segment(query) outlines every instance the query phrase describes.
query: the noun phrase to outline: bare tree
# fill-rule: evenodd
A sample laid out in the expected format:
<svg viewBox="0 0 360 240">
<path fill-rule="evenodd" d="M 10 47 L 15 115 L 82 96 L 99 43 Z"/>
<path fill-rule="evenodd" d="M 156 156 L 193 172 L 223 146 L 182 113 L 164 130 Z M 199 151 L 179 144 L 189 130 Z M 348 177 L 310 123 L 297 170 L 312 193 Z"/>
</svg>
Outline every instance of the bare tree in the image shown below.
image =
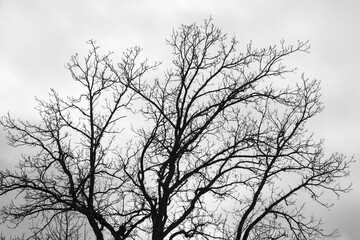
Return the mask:
<svg viewBox="0 0 360 240">
<path fill-rule="evenodd" d="M 304 125 L 321 110 L 319 82 L 302 76 L 299 81 L 285 81 L 295 72 L 281 64 L 284 58 L 297 52 L 308 52 L 308 42 L 299 42 L 295 45 L 287 45 L 282 40 L 279 46 L 258 49 L 249 44 L 240 53 L 237 39 L 230 39 L 208 20 L 203 25 L 182 25 L 167 42 L 173 53 L 172 67 L 167 70 L 163 78 L 145 81 L 145 74 L 159 65 L 136 61 L 141 51 L 137 46 L 125 52 L 119 64 L 113 64 L 108 53 L 101 57 L 94 43 L 83 64 L 74 56 L 68 66 L 74 80 L 84 87 L 84 92 L 77 97 L 62 98 L 52 89 L 50 102 L 39 101 L 40 125 L 13 119 L 9 115 L 0 122 L 9 132 L 10 144 L 14 146 L 30 146 L 40 150 L 35 156 L 24 156 L 16 171 L 1 171 L 0 195 L 15 191 L 20 192 L 26 201 L 20 204 L 12 203 L 2 209 L 3 220 L 17 224 L 25 219 L 47 211 L 59 212 L 76 211 L 87 219 L 98 240 L 104 239 L 104 234 L 108 233 L 115 239 L 242 239 L 317 239 L 328 235 L 321 229 L 321 221 L 307 214 L 305 203 L 311 200 L 327 208 L 331 206 L 322 195 L 330 193 L 337 195 L 349 191 L 349 186 L 341 186 L 338 181 L 348 175 L 349 165 L 352 161 L 337 153 L 326 158 L 322 141 L 315 141 Z M 135 116 L 137 124 L 129 124 L 124 116 Z"/>
</svg>

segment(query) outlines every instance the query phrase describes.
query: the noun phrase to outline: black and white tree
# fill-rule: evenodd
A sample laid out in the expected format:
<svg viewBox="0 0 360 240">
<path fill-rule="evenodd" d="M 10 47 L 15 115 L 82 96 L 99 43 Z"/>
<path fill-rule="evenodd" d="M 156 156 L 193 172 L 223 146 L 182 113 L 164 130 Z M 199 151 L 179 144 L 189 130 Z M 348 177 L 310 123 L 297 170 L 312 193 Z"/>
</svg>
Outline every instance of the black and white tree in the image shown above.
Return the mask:
<svg viewBox="0 0 360 240">
<path fill-rule="evenodd" d="M 23 201 L 12 202 L 1 210 L 1 221 L 17 224 L 42 213 L 75 212 L 87 220 L 98 240 L 105 239 L 108 234 L 114 239 L 234 239 L 238 240 L 269 239 L 320 239 L 334 234 L 323 232 L 320 219 L 313 218 L 306 209 L 307 203 L 329 208 L 331 205 L 324 196 L 331 193 L 337 195 L 348 192 L 350 186 L 342 186 L 339 181 L 348 175 L 349 164 L 353 161 L 340 154 L 325 155 L 322 141 L 316 141 L 306 127 L 307 122 L 322 110 L 319 81 L 310 80 L 303 75 L 296 77 L 295 70 L 284 66 L 283 61 L 290 55 L 308 51 L 309 43 L 300 41 L 293 45 L 287 45 L 283 40 L 277 45 L 257 49 L 250 43 L 242 49 L 238 41 L 222 33 L 210 20 L 201 25 L 182 25 L 167 41 L 173 55 L 171 66 L 157 78 L 150 78 L 159 67 L 158 63 L 150 64 L 146 61 L 139 61 L 140 48 L 135 47 L 125 51 L 119 63 L 114 64 L 111 53 L 101 55 L 95 41 L 89 41 L 91 48 L 83 62 L 78 55 L 73 56 L 67 66 L 73 79 L 83 90 L 80 95 L 63 98 L 53 89 L 48 101 L 38 100 L 37 110 L 41 119 L 40 123 L 16 120 L 9 115 L 2 118 L 1 123 L 9 132 L 10 145 L 30 147 L 37 150 L 36 155 L 24 155 L 15 171 L 5 170 L 0 171 L 0 196 L 15 191 Z"/>
</svg>

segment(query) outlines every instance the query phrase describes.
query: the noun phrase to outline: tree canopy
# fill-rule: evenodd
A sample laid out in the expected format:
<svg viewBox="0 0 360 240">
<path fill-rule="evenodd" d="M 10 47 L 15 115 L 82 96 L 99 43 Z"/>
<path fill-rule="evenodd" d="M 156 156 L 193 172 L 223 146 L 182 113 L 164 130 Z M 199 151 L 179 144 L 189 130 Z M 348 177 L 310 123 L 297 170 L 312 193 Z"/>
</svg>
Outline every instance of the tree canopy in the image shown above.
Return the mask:
<svg viewBox="0 0 360 240">
<path fill-rule="evenodd" d="M 307 212 L 305 203 L 312 201 L 328 209 L 331 205 L 322 194 L 332 193 L 338 195 L 349 191 L 349 186 L 342 186 L 339 181 L 348 175 L 350 160 L 340 153 L 325 156 L 322 140 L 316 140 L 306 127 L 307 122 L 322 110 L 319 81 L 309 79 L 302 75 L 295 79 L 294 69 L 288 68 L 282 63 L 288 56 L 309 50 L 309 43 L 300 41 L 290 46 L 284 42 L 265 48 L 254 48 L 251 42 L 240 52 L 240 43 L 234 38 L 229 38 L 208 19 L 203 25 L 181 25 L 166 41 L 172 52 L 173 58 L 164 74 L 152 79 L 148 73 L 157 71 L 160 64 L 138 60 L 142 48 L 134 47 L 124 52 L 120 61 L 114 64 L 112 53 L 102 54 L 94 41 L 89 41 L 90 51 L 83 59 L 74 54 L 67 66 L 75 83 L 84 90 L 77 96 L 61 97 L 55 90 L 51 90 L 49 101 L 38 100 L 37 110 L 41 119 L 39 123 L 13 119 L 10 115 L 2 117 L 1 123 L 8 132 L 9 145 L 30 147 L 38 150 L 35 155 L 23 155 L 16 170 L 0 170 L 0 196 L 13 192 L 19 193 L 18 200 L 10 203 L 1 209 L 1 220 L 16 225 L 28 218 L 46 216 L 45 226 L 61 213 L 73 212 L 86 219 L 98 240 L 106 239 L 109 235 L 114 239 L 233 239 L 237 240 L 270 239 L 316 239 L 331 235 L 322 230 L 321 221 Z"/>
</svg>

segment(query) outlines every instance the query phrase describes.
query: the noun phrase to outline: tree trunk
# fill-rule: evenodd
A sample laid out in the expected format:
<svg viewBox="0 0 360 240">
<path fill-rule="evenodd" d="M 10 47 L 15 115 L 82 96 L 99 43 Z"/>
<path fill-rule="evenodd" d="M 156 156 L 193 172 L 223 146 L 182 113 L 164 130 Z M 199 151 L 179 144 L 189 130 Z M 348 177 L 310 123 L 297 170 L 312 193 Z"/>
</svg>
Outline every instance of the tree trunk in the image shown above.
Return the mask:
<svg viewBox="0 0 360 240">
<path fill-rule="evenodd" d="M 159 217 L 155 217 L 154 219 L 153 217 L 153 227 L 152 236 L 152 240 L 163 240 L 163 233 L 164 227 L 163 222 L 159 219 L 157 218 Z"/>
</svg>

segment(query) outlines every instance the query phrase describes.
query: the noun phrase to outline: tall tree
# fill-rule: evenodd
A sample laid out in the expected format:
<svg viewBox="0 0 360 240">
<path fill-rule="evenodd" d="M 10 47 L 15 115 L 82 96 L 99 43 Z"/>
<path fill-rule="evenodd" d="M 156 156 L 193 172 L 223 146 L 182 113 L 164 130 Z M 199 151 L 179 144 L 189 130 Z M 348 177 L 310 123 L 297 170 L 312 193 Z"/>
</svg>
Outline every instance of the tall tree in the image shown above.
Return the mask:
<svg viewBox="0 0 360 240">
<path fill-rule="evenodd" d="M 349 165 L 352 161 L 337 153 L 326 158 L 322 141 L 315 141 L 304 125 L 321 110 L 319 82 L 302 76 L 297 81 L 284 79 L 294 76 L 293 71 L 282 64 L 284 58 L 297 52 L 308 52 L 308 42 L 299 42 L 295 45 L 287 45 L 282 40 L 279 46 L 258 49 L 249 44 L 239 53 L 239 42 L 234 38 L 230 39 L 208 20 L 202 25 L 183 25 L 173 33 L 167 42 L 173 53 L 172 65 L 161 78 L 145 81 L 146 73 L 157 68 L 158 64 L 149 65 L 146 61 L 138 63 L 140 48 L 136 47 L 126 51 L 118 64 L 113 64 L 109 54 L 99 55 L 97 46 L 90 40 L 92 48 L 82 64 L 76 54 L 67 65 L 74 80 L 85 89 L 79 96 L 63 99 L 52 89 L 49 102 L 38 100 L 41 123 L 35 124 L 5 116 L 0 123 L 9 131 L 10 144 L 14 146 L 30 146 L 39 150 L 37 154 L 23 157 L 16 171 L 0 171 L 0 196 L 15 191 L 21 193 L 25 201 L 8 205 L 2 209 L 2 221 L 10 221 L 16 224 L 29 217 L 48 211 L 57 212 L 76 211 L 87 219 L 98 240 L 109 234 L 115 239 L 234 239 L 238 240 L 259 239 L 315 239 L 328 235 L 322 230 L 320 221 L 308 215 L 304 203 L 313 201 L 327 208 L 331 207 L 322 194 L 329 192 L 337 195 L 349 191 L 349 187 L 340 185 L 339 180 L 348 175 Z M 126 117 L 137 119 L 133 125 Z"/>
</svg>

